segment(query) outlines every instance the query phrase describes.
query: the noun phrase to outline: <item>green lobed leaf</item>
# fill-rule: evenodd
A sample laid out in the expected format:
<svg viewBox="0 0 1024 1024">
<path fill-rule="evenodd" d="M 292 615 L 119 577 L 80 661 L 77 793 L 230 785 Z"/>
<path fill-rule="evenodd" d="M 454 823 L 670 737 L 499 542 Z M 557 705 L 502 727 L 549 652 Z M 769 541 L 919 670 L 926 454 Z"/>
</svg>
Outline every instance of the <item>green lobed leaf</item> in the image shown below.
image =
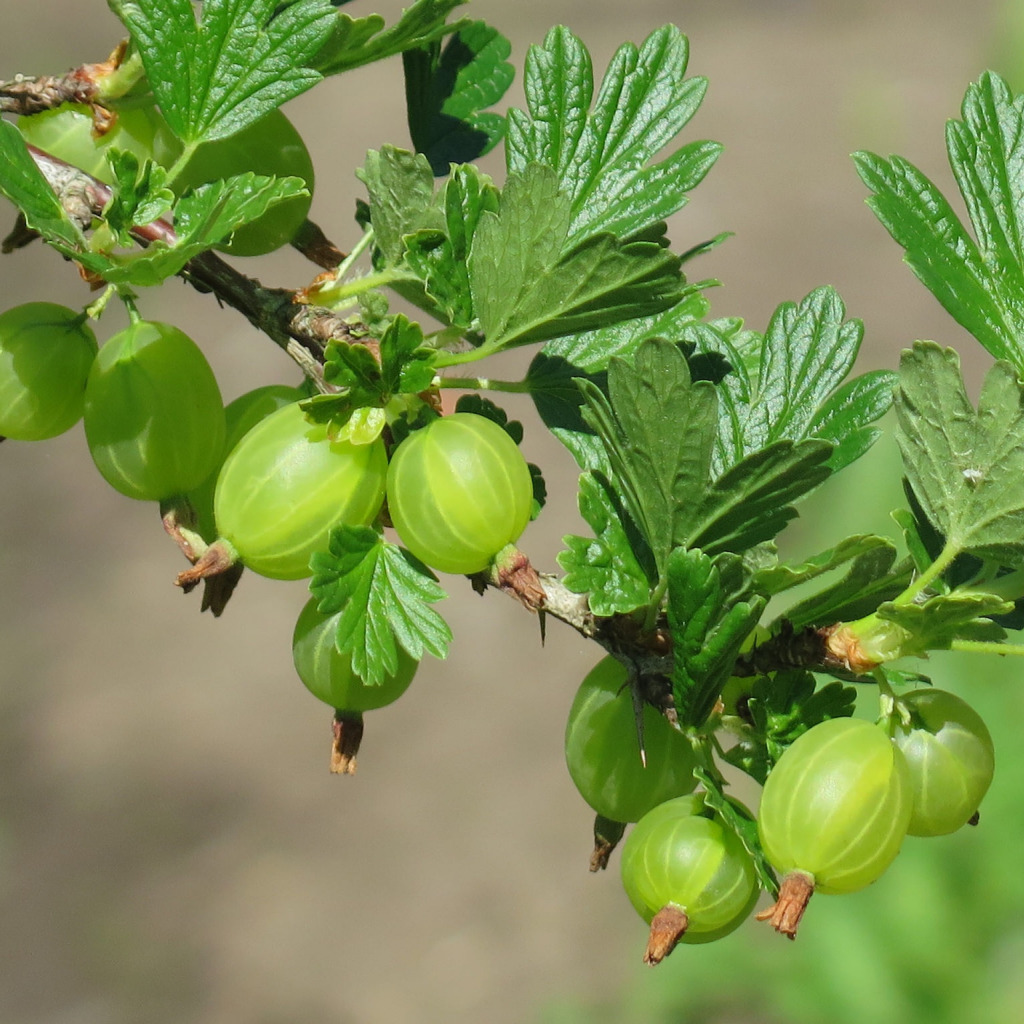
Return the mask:
<svg viewBox="0 0 1024 1024">
<path fill-rule="evenodd" d="M 548 341 L 531 362 L 524 380 L 542 421 L 569 450 L 582 468 L 609 471 L 603 445 L 582 418 L 583 397 L 574 379 L 583 378 L 591 380 L 603 391 L 607 392 L 607 364 L 616 355 L 627 357 L 633 354 L 642 342 L 651 338 L 662 338 L 672 341 L 692 335 L 686 328 L 707 312 L 708 303 L 696 284 L 679 303 L 660 314 L 625 321 L 592 331 L 577 333 Z"/>
<path fill-rule="evenodd" d="M 521 172 L 510 175 L 501 194 L 498 210 L 481 215 L 468 261 L 472 300 L 488 352 L 596 328 L 625 319 L 654 314 L 675 305 L 684 293 L 677 258 L 653 242 L 624 243 L 607 234 L 593 236 L 572 248 L 568 234 L 570 215 L 569 199 L 561 191 L 553 170 L 533 163 Z"/>
<path fill-rule="evenodd" d="M 774 564 L 756 573 L 756 586 L 759 591 L 772 596 L 806 583 L 867 553 L 878 549 L 893 550 L 893 558 L 895 553 L 892 542 L 888 538 L 875 535 L 854 535 L 846 538 L 837 545 L 801 562 L 787 562 Z"/>
<path fill-rule="evenodd" d="M 389 543 L 373 528 L 341 526 L 331 531 L 328 551 L 315 553 L 310 560 L 314 575 L 309 588 L 317 598 L 319 611 L 329 614 L 341 612 L 335 645 L 341 654 L 351 654 L 353 671 L 368 685 L 380 685 L 397 669 L 399 645 L 417 661 L 427 652 L 444 659 L 452 636 L 446 622 L 429 606 L 447 595 L 431 572 L 403 549 Z"/>
<path fill-rule="evenodd" d="M 648 340 L 638 348 L 632 360 L 612 359 L 608 372 L 609 398 L 590 381 L 579 382 L 586 402 L 584 418 L 601 439 L 606 450 L 614 482 L 629 513 L 651 551 L 659 573 L 665 573 L 670 550 L 685 541 L 687 521 L 707 489 L 717 419 L 715 387 L 707 382 L 692 382 L 685 357 L 676 346 L 662 340 Z"/>
<path fill-rule="evenodd" d="M 1002 286 L 989 253 L 981 252 L 940 190 L 909 161 L 894 155 L 887 160 L 865 151 L 853 155 L 861 180 L 873 193 L 867 202 L 887 231 L 905 250 L 904 261 L 953 318 L 970 333 L 996 358 L 1007 358 L 1020 367 L 1022 359 L 1018 340 L 1024 331 L 1024 297 Z M 955 164 L 966 163 L 967 153 L 950 151 Z M 954 141 L 959 133 L 955 132 L 949 138 Z M 962 137 L 956 147 L 962 148 Z"/>
<path fill-rule="evenodd" d="M 783 439 L 798 441 L 818 437 L 835 445 L 829 463 L 836 471 L 866 452 L 878 433 L 867 425 L 878 419 L 890 406 L 894 375 L 881 371 L 843 383 L 855 361 L 864 332 L 860 320 L 845 320 L 845 305 L 832 287 L 821 287 L 810 293 L 800 303 L 781 303 L 774 312 L 756 353 L 749 351 L 757 336 L 748 333 L 744 339 L 748 352 L 740 352 L 720 331 L 717 342 L 735 371 L 722 381 L 719 440 L 715 453 L 715 475 L 719 475 L 746 456 Z M 716 344 L 713 333 L 706 344 Z"/>
<path fill-rule="evenodd" d="M 70 218 L 30 154 L 22 135 L 14 125 L 7 121 L 0 120 L 0 190 L 22 213 L 28 226 L 69 255 L 84 245 L 84 237 L 80 229 Z"/>
<path fill-rule="evenodd" d="M 853 621 L 870 614 L 883 602 L 892 600 L 905 590 L 913 579 L 914 571 L 912 563 L 907 559 L 895 565 L 896 550 L 891 544 L 860 552 L 854 559 L 848 570 L 840 580 L 790 607 L 780 617 L 797 630 L 816 625 L 827 625 L 843 621 Z"/>
<path fill-rule="evenodd" d="M 408 50 L 424 47 L 463 27 L 464 21 L 447 24 L 446 19 L 450 12 L 469 0 L 414 0 L 396 23 L 388 28 L 382 15 L 374 14 L 360 18 L 353 18 L 346 14 L 338 13 L 333 23 L 329 36 L 316 55 L 311 65 L 325 76 L 337 74 L 402 53 Z"/>
<path fill-rule="evenodd" d="M 329 0 L 204 0 L 198 25 L 191 0 L 107 0 L 110 7 L 127 27 L 141 56 L 151 88 L 172 131 L 188 145 L 230 136 L 316 84 L 322 76 L 309 65 L 327 39 L 338 16 Z"/>
<path fill-rule="evenodd" d="M 898 426 L 897 437 L 909 483 L 926 519 L 945 537 L 947 547 L 958 553 L 966 552 L 1010 566 L 1024 565 L 1024 392 L 1015 371 L 1005 362 L 996 362 L 985 377 L 976 412 L 968 399 L 960 373 L 958 353 L 929 342 L 919 342 L 902 355 L 896 405 Z"/>
<path fill-rule="evenodd" d="M 447 175 L 450 165 L 468 162 L 490 151 L 504 137 L 506 121 L 502 115 L 484 110 L 500 100 L 514 79 L 514 68 L 507 60 L 511 50 L 510 42 L 495 29 L 480 21 L 466 23 L 449 37 L 442 48 L 440 40 L 403 52 L 409 127 L 415 150 L 427 156 L 435 175 Z"/>
<path fill-rule="evenodd" d="M 755 627 L 766 602 L 765 598 L 752 592 L 750 576 L 743 568 L 741 559 L 733 555 L 721 555 L 714 559 L 697 549 L 675 548 L 668 559 L 668 620 L 673 640 L 673 693 L 681 725 L 700 728 L 709 717 L 724 684 L 730 675 L 744 641 Z"/>
<path fill-rule="evenodd" d="M 817 487 L 831 474 L 827 464 L 834 447 L 824 441 L 810 440 L 794 443 L 789 440 L 780 440 L 761 450 L 753 452 L 717 479 L 698 504 L 695 494 L 688 508 L 678 541 L 714 554 L 723 551 L 739 552 L 775 537 L 797 513 L 790 504 Z"/>
<path fill-rule="evenodd" d="M 654 165 L 650 161 L 676 137 L 697 111 L 708 85 L 703 78 L 685 78 L 689 43 L 676 27 L 670 25 L 654 31 L 639 48 L 629 42 L 620 47 L 612 59 L 595 102 L 591 58 L 582 42 L 565 27 L 552 28 L 542 46 L 531 47 L 525 63 L 524 83 L 528 112 L 510 110 L 506 151 L 509 174 L 522 174 L 531 163 L 541 163 L 555 170 L 561 188 L 570 198 L 569 240 L 581 240 L 602 231 L 622 237 L 637 237 L 681 208 L 687 201 L 687 193 L 699 184 L 722 151 L 718 143 L 703 141 L 686 145 Z"/>
<path fill-rule="evenodd" d="M 594 531 L 595 536 L 589 539 L 569 534 L 562 539 L 567 549 L 557 555 L 558 564 L 565 570 L 564 584 L 574 592 L 588 595 L 588 604 L 594 615 L 605 616 L 630 612 L 649 604 L 652 586 L 633 549 L 639 546 L 636 539 L 630 537 L 630 524 L 608 482 L 586 471 L 580 476 L 578 500 L 580 513 Z"/>
</svg>

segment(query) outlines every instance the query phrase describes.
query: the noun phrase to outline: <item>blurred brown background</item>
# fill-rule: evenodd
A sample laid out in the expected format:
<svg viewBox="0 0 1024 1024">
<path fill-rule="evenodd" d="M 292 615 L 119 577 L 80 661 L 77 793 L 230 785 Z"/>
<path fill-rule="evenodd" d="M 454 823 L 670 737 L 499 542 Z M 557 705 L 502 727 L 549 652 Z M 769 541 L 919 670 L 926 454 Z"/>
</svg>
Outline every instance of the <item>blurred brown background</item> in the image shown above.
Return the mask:
<svg viewBox="0 0 1024 1024">
<path fill-rule="evenodd" d="M 114 494 L 93 471 L 80 429 L 50 443 L 0 446 L 0 1020 L 8 1024 L 167 1024 L 185 1022 L 416 1024 L 533 1021 L 552 1000 L 580 993 L 597 1000 L 637 976 L 642 926 L 622 894 L 614 870 L 595 878 L 586 873 L 591 816 L 574 792 L 561 760 L 564 718 L 578 681 L 599 655 L 555 623 L 541 651 L 536 621 L 499 596 L 475 597 L 461 579 L 450 579 L 444 609 L 457 637 L 448 662 L 426 661 L 405 699 L 369 717 L 359 774 L 350 780 L 327 774 L 330 715 L 293 678 L 289 639 L 305 588 L 248 576 L 220 622 L 170 585 L 182 561 L 161 532 L 155 508 Z M 691 72 L 711 77 L 707 101 L 686 136 L 723 140 L 725 155 L 672 227 L 678 251 L 725 229 L 737 236 L 700 263 L 697 273 L 726 282 L 712 297 L 716 315 L 740 315 L 761 329 L 775 304 L 830 282 L 867 326 L 863 368 L 894 365 L 899 347 L 920 336 L 961 346 L 965 338 L 900 262 L 900 253 L 871 215 L 847 154 L 859 148 L 902 153 L 947 186 L 943 131 L 969 80 L 1003 56 L 1010 25 L 1003 2 L 739 2 L 477 0 L 466 10 L 510 35 L 519 69 L 527 46 L 560 21 L 582 35 L 601 71 L 617 45 L 673 20 L 691 38 Z M 353 238 L 354 169 L 368 147 L 407 142 L 398 62 L 337 78 L 288 106 L 319 168 L 313 215 L 344 248 Z M 4 0 L 0 76 L 51 71 L 105 56 L 120 34 L 104 4 L 38 0 L 29 8 Z M 174 282 L 140 301 L 146 316 L 171 319 L 201 342 L 229 399 L 257 384 L 297 378 L 285 357 L 214 302 Z M 543 437 L 527 402 L 505 403 L 526 422 L 528 455 L 544 466 L 553 500 L 523 544 L 540 568 L 553 568 L 561 534 L 575 530 L 573 463 Z M 2 260 L 3 305 L 44 298 L 81 306 L 89 295 L 70 267 L 38 245 Z M 293 254 L 245 263 L 244 269 L 273 284 L 300 286 L 314 271 Z M 398 12 L 390 2 L 351 4 L 352 14 Z M 114 309 L 99 328 L 103 338 L 124 324 Z M 506 364 L 510 374 L 526 366 L 526 352 Z"/>
</svg>

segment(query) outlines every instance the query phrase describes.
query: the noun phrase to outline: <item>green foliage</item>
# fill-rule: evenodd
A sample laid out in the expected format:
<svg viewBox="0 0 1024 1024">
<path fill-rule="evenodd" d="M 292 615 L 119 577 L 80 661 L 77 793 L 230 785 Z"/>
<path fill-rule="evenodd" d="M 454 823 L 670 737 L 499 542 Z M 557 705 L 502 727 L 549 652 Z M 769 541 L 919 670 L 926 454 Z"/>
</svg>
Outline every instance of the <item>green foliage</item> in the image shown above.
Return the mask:
<svg viewBox="0 0 1024 1024">
<path fill-rule="evenodd" d="M 403 53 L 409 126 L 415 150 L 427 156 L 435 175 L 447 175 L 450 164 L 461 164 L 489 152 L 505 135 L 505 119 L 501 115 L 484 110 L 500 100 L 512 82 L 515 70 L 507 60 L 512 45 L 498 32 L 480 20 L 466 24 L 449 37 L 442 48 L 440 39 Z"/>
<path fill-rule="evenodd" d="M 357 18 L 338 12 L 327 40 L 316 55 L 313 66 L 324 75 L 336 74 L 385 59 L 403 52 L 432 45 L 436 41 L 460 29 L 466 22 L 447 23 L 447 14 L 469 0 L 414 0 L 396 23 L 387 28 L 384 17 L 378 14 Z"/>
<path fill-rule="evenodd" d="M 315 554 L 311 562 L 314 574 L 310 586 L 322 614 L 340 612 L 335 643 L 340 654 L 350 654 L 353 672 L 368 686 L 382 685 L 399 667 L 398 646 L 418 661 L 426 651 L 442 659 L 452 638 L 446 622 L 429 606 L 446 595 L 429 570 L 400 548 L 385 541 L 379 532 L 371 528 L 342 526 L 332 530 L 328 552 Z"/>
<path fill-rule="evenodd" d="M 873 195 L 867 200 L 881 222 L 906 252 L 905 261 L 956 321 L 969 331 L 994 357 L 1008 360 L 1019 370 L 1024 368 L 1024 350 L 1020 341 L 1024 324 L 1024 193 L 1018 168 L 1024 151 L 1024 101 L 1014 97 L 1003 79 L 988 71 L 967 89 L 962 107 L 962 121 L 949 121 L 946 133 L 948 157 L 977 239 L 972 238 L 941 191 L 910 162 L 896 155 L 886 160 L 865 151 L 854 155 L 859 174 Z"/>
<path fill-rule="evenodd" d="M 513 110 L 509 115 L 507 162 L 510 175 L 523 175 L 531 164 L 541 164 L 555 171 L 559 188 L 569 199 L 566 241 L 571 246 L 604 231 L 621 238 L 647 237 L 654 230 L 661 235 L 661 222 L 685 204 L 688 192 L 699 184 L 722 151 L 719 143 L 699 142 L 685 145 L 662 162 L 649 167 L 650 162 L 687 125 L 701 103 L 708 83 L 702 78 L 685 78 L 689 45 L 677 28 L 669 25 L 652 33 L 640 48 L 624 43 L 612 59 L 595 103 L 591 58 L 582 42 L 564 27 L 552 29 L 542 46 L 530 47 L 523 78 L 529 113 Z"/>
<path fill-rule="evenodd" d="M 946 546 L 958 553 L 968 552 L 1009 565 L 1020 565 L 1024 555 L 1024 392 L 1015 371 L 1004 363 L 996 363 L 986 376 L 976 412 L 967 397 L 959 370 L 959 358 L 955 351 L 927 343 L 917 343 L 901 360 L 900 387 L 896 407 L 900 427 L 897 435 L 911 488 L 929 522 L 945 537 Z"/>
<path fill-rule="evenodd" d="M 713 560 L 701 551 L 679 549 L 673 551 L 668 564 L 668 619 L 673 641 L 673 691 L 681 725 L 699 727 L 706 722 L 738 656 L 742 644 L 755 627 L 765 604 L 764 598 L 752 594 L 750 579 L 737 555 L 722 554 Z"/>
<path fill-rule="evenodd" d="M 282 4 L 274 0 L 205 0 L 198 25 L 191 0 L 108 0 L 110 7 L 129 29 L 164 117 L 175 134 L 188 145 L 230 136 L 316 84 L 322 76 L 309 67 L 315 54 L 324 45 L 336 16 L 329 0 L 291 0 Z"/>
</svg>

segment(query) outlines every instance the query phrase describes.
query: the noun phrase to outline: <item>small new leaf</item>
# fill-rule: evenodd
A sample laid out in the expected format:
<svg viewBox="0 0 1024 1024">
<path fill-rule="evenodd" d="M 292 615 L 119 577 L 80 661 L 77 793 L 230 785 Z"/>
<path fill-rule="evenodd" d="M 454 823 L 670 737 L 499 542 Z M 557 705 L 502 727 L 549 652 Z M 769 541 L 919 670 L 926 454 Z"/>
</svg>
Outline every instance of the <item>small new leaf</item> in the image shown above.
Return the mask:
<svg viewBox="0 0 1024 1024">
<path fill-rule="evenodd" d="M 912 491 L 929 523 L 944 537 L 948 552 L 967 552 L 1009 566 L 1024 565 L 1024 390 L 1014 370 L 1006 362 L 995 362 L 985 379 L 975 412 L 965 392 L 956 351 L 920 341 L 902 355 L 896 406 L 898 423 L 897 438 Z"/>
<path fill-rule="evenodd" d="M 377 344 L 377 357 L 366 345 L 332 340 L 325 352 L 324 379 L 342 391 L 338 394 L 315 396 L 305 407 L 316 422 L 329 424 L 329 433 L 332 437 L 347 436 L 345 429 L 353 414 L 360 410 L 378 410 L 375 438 L 384 424 L 383 408 L 398 394 L 415 394 L 426 389 L 433 380 L 432 351 L 424 346 L 422 330 L 419 325 L 400 314 L 391 321 Z"/>
<path fill-rule="evenodd" d="M 129 30 L 141 56 L 151 88 L 172 131 L 188 145 L 230 136 L 316 84 L 322 76 L 310 67 L 314 56 L 327 40 L 337 16 L 330 0 L 204 0 L 198 25 L 191 0 L 108 0 L 109 6 Z"/>
<path fill-rule="evenodd" d="M 331 532 L 328 552 L 316 552 L 310 560 L 314 575 L 309 588 L 317 598 L 319 611 L 329 614 L 340 612 L 335 645 L 341 654 L 351 654 L 353 671 L 368 685 L 381 685 L 398 667 L 398 646 L 418 661 L 426 651 L 443 660 L 452 637 L 448 625 L 429 605 L 447 595 L 430 572 L 403 549 L 389 543 L 373 528 L 341 526 Z"/>
<path fill-rule="evenodd" d="M 894 622 L 908 633 L 900 648 L 900 656 L 923 655 L 929 650 L 948 649 L 955 639 L 998 643 L 1006 638 L 1005 628 L 992 621 L 992 616 L 1005 615 L 1013 612 L 1014 604 L 994 595 L 980 592 L 956 591 L 950 594 L 933 596 L 922 604 L 904 605 L 885 603 L 877 608 L 878 618 Z"/>
<path fill-rule="evenodd" d="M 181 197 L 174 207 L 174 221 L 177 240 L 174 245 L 154 241 L 147 249 L 122 256 L 88 251 L 69 253 L 87 269 L 113 284 L 126 284 L 139 287 L 154 286 L 180 271 L 190 259 L 225 239 L 239 227 L 258 218 L 271 206 L 293 196 L 306 193 L 306 184 L 298 177 L 276 178 L 248 173 L 225 180 L 203 185 Z"/>
<path fill-rule="evenodd" d="M 130 232 L 133 227 L 148 224 L 164 216 L 172 209 L 175 197 L 172 191 L 165 186 L 166 170 L 151 161 L 140 162 L 134 154 L 126 152 L 116 152 L 109 158 L 116 182 L 112 198 L 103 210 L 103 219 L 119 245 L 123 247 L 131 246 L 133 242 Z"/>
</svg>

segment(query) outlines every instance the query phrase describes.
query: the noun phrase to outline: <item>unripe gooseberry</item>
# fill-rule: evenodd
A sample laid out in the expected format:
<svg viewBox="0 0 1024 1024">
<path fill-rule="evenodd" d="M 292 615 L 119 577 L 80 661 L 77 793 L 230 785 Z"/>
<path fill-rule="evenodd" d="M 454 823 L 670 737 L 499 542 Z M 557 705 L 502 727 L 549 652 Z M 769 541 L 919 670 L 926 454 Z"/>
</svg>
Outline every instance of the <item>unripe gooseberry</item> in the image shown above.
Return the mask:
<svg viewBox="0 0 1024 1024">
<path fill-rule="evenodd" d="M 798 872 L 811 878 L 815 892 L 852 893 L 877 880 L 897 855 L 907 831 L 912 808 L 912 794 L 908 770 L 902 753 L 890 742 L 884 731 L 872 722 L 844 717 L 821 722 L 799 737 L 783 754 L 765 781 L 758 817 L 758 827 L 763 849 L 770 863 L 783 874 Z"/>
<path fill-rule="evenodd" d="M 890 720 L 893 743 L 900 749 L 908 766 L 914 805 L 907 833 L 917 836 L 933 836 L 947 834 L 959 829 L 975 814 L 994 776 L 994 756 L 991 736 L 981 717 L 962 698 L 943 690 L 924 688 L 902 695 L 897 702 L 897 709 L 902 708 L 909 716 L 909 722 L 901 721 L 898 709 Z"/>
<path fill-rule="evenodd" d="M 223 405 L 216 379 L 202 352 L 188 336 L 172 325 L 139 320 L 109 339 L 99 351 L 89 375 L 85 391 L 84 422 L 89 450 L 97 467 L 108 483 L 123 494 L 137 499 L 162 501 L 184 494 L 202 482 L 222 457 L 225 429 Z"/>
<path fill-rule="evenodd" d="M 299 677 L 310 692 L 320 700 L 339 711 L 359 713 L 383 707 L 397 700 L 408 689 L 419 664 L 398 645 L 398 668 L 378 686 L 368 686 L 353 670 L 350 655 L 340 655 L 335 644 L 336 629 L 340 613 L 329 615 L 317 611 L 317 598 L 311 598 L 302 609 L 293 633 L 293 661 Z"/>
<path fill-rule="evenodd" d="M 516 444 L 504 429 L 488 418 L 472 413 L 457 413 L 439 418 L 406 438 L 394 452 L 388 472 L 387 489 L 389 514 L 403 544 L 425 564 L 439 571 L 456 574 L 472 574 L 486 569 L 499 551 L 519 538 L 531 518 L 534 489 L 529 467 Z"/>
<path fill-rule="evenodd" d="M 622 849 L 621 870 L 623 885 L 634 908 L 649 924 L 665 907 L 674 907 L 685 914 L 684 931 L 674 939 L 688 944 L 713 941 L 731 932 L 748 917 L 760 893 L 753 861 L 736 833 L 704 805 L 703 795 L 687 795 L 662 803 L 643 816 L 628 835 Z"/>
<path fill-rule="evenodd" d="M 27 142 L 101 181 L 112 184 L 113 178 L 107 158 L 108 153 L 114 150 L 130 152 L 140 160 L 151 159 L 162 165 L 170 165 L 181 150 L 181 145 L 154 106 L 148 105 L 117 108 L 116 118 L 108 131 L 101 135 L 96 133 L 90 107 L 80 104 L 64 104 L 58 107 L 20 118 L 17 127 Z"/>
<path fill-rule="evenodd" d="M 584 800 L 599 814 L 614 821 L 633 823 L 664 801 L 691 792 L 697 783 L 694 777 L 695 757 L 691 744 L 664 716 L 648 704 L 643 705 L 643 737 L 645 760 L 642 758 L 631 692 L 626 685 L 627 675 L 625 667 L 610 655 L 597 664 L 581 682 L 569 713 L 565 736 L 566 760 L 570 775 Z"/>
<path fill-rule="evenodd" d="M 63 306 L 46 302 L 32 302 L 13 307 L 0 315 L 0 435 L 16 440 L 40 440 L 53 437 L 71 428 L 83 415 L 86 382 L 97 350 L 97 340 L 82 314 Z"/>
<path fill-rule="evenodd" d="M 309 564 L 312 552 L 327 549 L 330 530 L 337 525 L 366 526 L 376 518 L 383 504 L 387 462 L 384 444 L 379 438 L 367 446 L 329 440 L 326 425 L 310 424 L 297 402 L 269 414 L 245 434 L 226 459 L 216 482 L 214 509 L 218 534 L 234 547 L 245 566 L 262 575 L 277 579 L 299 579 L 311 575 Z"/>
</svg>

